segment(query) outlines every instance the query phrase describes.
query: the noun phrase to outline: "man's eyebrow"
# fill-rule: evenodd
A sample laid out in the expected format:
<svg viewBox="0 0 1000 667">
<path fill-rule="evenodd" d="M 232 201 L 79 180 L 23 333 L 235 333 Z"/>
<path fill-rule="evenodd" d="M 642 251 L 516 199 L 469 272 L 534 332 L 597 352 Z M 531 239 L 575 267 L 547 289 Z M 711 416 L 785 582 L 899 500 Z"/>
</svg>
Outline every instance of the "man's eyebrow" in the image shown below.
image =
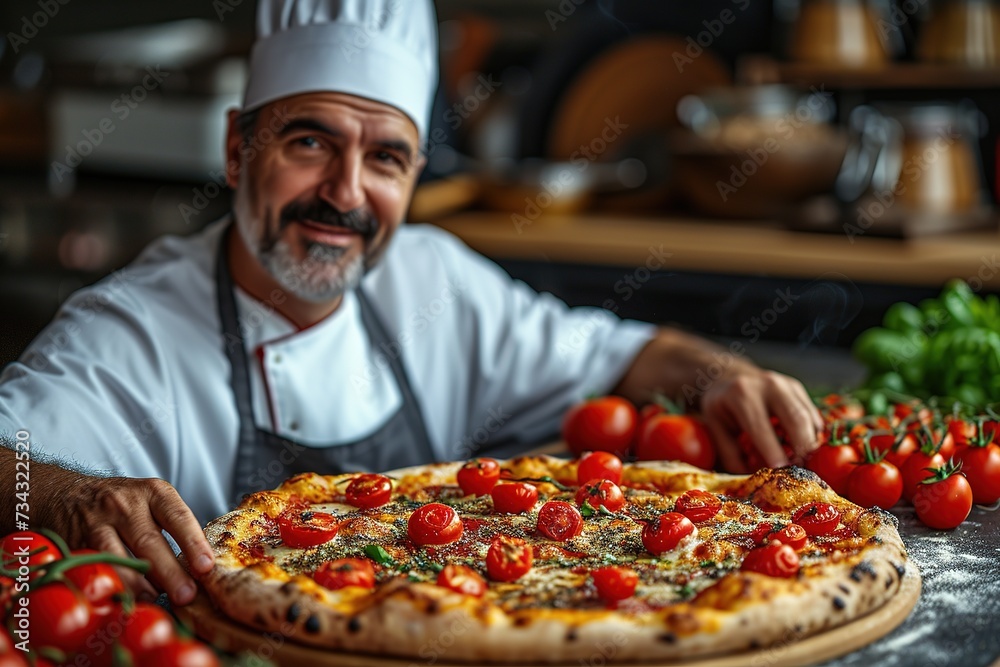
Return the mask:
<svg viewBox="0 0 1000 667">
<path fill-rule="evenodd" d="M 309 130 L 333 136 L 342 136 L 342 133 L 318 121 L 308 118 L 298 118 L 291 120 L 278 130 L 278 135 L 283 136 L 298 130 Z"/>
</svg>

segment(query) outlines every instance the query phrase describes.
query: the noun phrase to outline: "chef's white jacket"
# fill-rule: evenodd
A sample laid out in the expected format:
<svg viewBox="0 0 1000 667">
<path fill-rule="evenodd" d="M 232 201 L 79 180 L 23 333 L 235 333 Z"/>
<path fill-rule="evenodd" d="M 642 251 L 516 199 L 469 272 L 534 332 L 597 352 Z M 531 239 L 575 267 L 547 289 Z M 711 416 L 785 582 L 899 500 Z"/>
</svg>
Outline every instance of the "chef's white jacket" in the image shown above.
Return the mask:
<svg viewBox="0 0 1000 667">
<path fill-rule="evenodd" d="M 394 339 L 388 350 L 373 349 L 362 326 L 356 295 L 347 293 L 341 307 L 325 320 L 300 331 L 273 308 L 281 293 L 262 303 L 237 290 L 237 305 L 250 368 L 256 426 L 308 445 L 332 446 L 360 439 L 381 427 L 401 406 L 401 394 L 386 363 L 387 355 L 400 355 L 420 404 L 433 450 L 439 461 L 472 457 L 487 443 L 536 441 L 556 434 L 565 409 L 587 395 L 607 393 L 621 378 L 640 349 L 655 334 L 652 325 L 621 320 L 603 309 L 569 308 L 551 295 L 536 293 L 444 231 L 424 224 L 400 226 L 382 261 L 363 278 L 363 287 Z M 215 257 L 227 221 L 223 220 L 190 237 L 165 237 L 151 244 L 135 262 L 91 287 L 75 292 L 19 360 L 0 373 L 0 435 L 27 430 L 35 459 L 51 458 L 83 469 L 139 477 L 159 477 L 173 483 L 202 523 L 227 511 L 237 445 L 237 418 L 216 304 Z"/>
</svg>

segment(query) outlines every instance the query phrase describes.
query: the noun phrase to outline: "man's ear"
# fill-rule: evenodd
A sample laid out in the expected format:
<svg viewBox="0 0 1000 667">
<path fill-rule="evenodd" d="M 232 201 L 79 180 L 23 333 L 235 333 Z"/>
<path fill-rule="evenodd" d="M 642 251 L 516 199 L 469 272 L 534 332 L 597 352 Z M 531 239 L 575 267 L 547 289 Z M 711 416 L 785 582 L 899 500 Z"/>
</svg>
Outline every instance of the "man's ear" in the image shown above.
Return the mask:
<svg viewBox="0 0 1000 667">
<path fill-rule="evenodd" d="M 241 164 L 240 146 L 245 142 L 237 120 L 240 114 L 240 109 L 232 108 L 227 113 L 227 129 L 225 145 L 225 154 L 226 164 L 225 169 L 227 185 L 234 190 L 238 183 Z"/>
</svg>

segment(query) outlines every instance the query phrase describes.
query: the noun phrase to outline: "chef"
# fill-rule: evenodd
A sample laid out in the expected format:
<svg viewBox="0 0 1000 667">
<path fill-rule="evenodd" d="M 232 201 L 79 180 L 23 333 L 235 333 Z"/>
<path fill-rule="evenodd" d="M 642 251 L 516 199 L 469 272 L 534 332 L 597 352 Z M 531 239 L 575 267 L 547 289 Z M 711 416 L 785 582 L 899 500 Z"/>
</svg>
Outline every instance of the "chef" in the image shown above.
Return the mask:
<svg viewBox="0 0 1000 667">
<path fill-rule="evenodd" d="M 436 18 L 430 0 L 262 0 L 245 103 L 228 115 L 228 182 L 234 192 L 232 214 L 192 236 L 157 240 L 130 266 L 69 298 L 54 320 L 0 378 L 0 433 L 31 445 L 30 506 L 33 525 L 52 527 L 76 544 L 152 560 L 151 582 L 180 605 L 194 598 L 194 583 L 180 568 L 161 529 L 173 537 L 199 573 L 210 569 L 213 561 L 199 525 L 231 509 L 244 493 L 274 486 L 295 472 L 382 469 L 483 455 L 502 456 L 556 434 L 564 410 L 587 395 L 615 392 L 642 403 L 657 389 L 674 396 L 698 386 L 696 400 L 730 469 L 740 466 L 733 434 L 747 429 L 770 465 L 787 464 L 768 421 L 771 414 L 781 418 L 800 457 L 812 448 L 820 418 L 800 383 L 729 355 L 701 339 L 587 308 L 571 309 L 554 297 L 535 293 L 437 227 L 401 224 L 420 172 L 437 72 Z M 14 507 L 14 451 L 0 447 L 0 507 Z"/>
</svg>

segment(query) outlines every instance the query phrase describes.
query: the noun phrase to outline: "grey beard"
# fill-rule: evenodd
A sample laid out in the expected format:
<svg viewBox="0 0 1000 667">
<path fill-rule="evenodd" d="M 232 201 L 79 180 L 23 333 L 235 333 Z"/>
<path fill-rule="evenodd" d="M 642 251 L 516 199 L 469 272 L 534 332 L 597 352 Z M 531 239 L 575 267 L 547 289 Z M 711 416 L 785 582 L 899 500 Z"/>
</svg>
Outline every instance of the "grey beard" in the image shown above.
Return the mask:
<svg viewBox="0 0 1000 667">
<path fill-rule="evenodd" d="M 259 258 L 263 265 L 282 287 L 301 299 L 311 302 L 320 303 L 332 301 L 358 285 L 365 272 L 364 259 L 360 254 L 345 264 L 342 261 L 347 249 L 315 243 L 310 243 L 307 256 L 301 262 L 295 259 L 287 242 L 281 240 L 268 249 L 260 249 Z"/>
</svg>

